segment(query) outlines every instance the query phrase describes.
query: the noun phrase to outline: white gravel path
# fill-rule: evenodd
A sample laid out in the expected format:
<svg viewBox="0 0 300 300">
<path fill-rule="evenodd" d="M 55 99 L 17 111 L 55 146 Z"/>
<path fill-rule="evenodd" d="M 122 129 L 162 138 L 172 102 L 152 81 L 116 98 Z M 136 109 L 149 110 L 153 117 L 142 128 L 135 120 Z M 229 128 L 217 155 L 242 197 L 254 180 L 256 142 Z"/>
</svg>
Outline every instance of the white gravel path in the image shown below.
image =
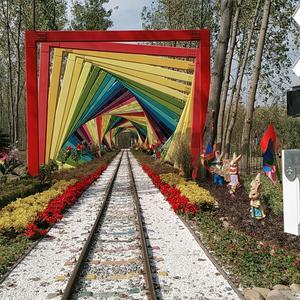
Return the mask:
<svg viewBox="0 0 300 300">
<path fill-rule="evenodd" d="M 73 262 L 74 258 L 78 258 L 85 239 L 87 238 L 89 231 L 92 227 L 96 218 L 97 210 L 101 205 L 106 186 L 116 167 L 119 159 L 120 153 L 102 174 L 100 178 L 91 185 L 84 193 L 76 203 L 65 215 L 62 221 L 56 224 L 49 232 L 50 238 L 44 238 L 31 252 L 12 272 L 0 286 L 0 299 L 5 300 L 19 300 L 60 299 L 59 291 L 63 291 L 67 283 L 68 276 L 72 271 L 74 266 Z"/>
<path fill-rule="evenodd" d="M 139 165 L 135 158 L 130 154 L 132 164 L 138 192 L 150 242 L 153 249 L 153 255 L 155 259 L 163 299 L 179 300 L 186 299 L 200 300 L 209 299 L 213 300 L 222 299 L 239 299 L 238 295 L 234 291 L 227 281 L 219 272 L 196 241 L 190 232 L 184 225 L 180 219 L 173 211 L 168 203 L 158 189 L 155 188 L 151 180 Z"/>
</svg>

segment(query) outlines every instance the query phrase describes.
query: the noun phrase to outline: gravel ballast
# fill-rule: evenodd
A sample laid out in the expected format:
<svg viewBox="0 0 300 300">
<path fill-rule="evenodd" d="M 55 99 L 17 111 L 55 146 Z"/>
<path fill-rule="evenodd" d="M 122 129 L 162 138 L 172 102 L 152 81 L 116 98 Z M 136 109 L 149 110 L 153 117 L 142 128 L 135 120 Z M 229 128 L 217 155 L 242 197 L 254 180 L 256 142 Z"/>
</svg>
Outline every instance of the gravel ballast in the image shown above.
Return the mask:
<svg viewBox="0 0 300 300">
<path fill-rule="evenodd" d="M 209 299 L 213 300 L 220 299 L 240 299 L 229 283 L 217 269 L 196 241 L 191 233 L 184 225 L 180 219 L 173 211 L 159 190 L 154 187 L 151 180 L 143 170 L 131 153 L 130 155 L 138 193 L 149 238 L 156 264 L 161 292 L 163 299 Z"/>
</svg>

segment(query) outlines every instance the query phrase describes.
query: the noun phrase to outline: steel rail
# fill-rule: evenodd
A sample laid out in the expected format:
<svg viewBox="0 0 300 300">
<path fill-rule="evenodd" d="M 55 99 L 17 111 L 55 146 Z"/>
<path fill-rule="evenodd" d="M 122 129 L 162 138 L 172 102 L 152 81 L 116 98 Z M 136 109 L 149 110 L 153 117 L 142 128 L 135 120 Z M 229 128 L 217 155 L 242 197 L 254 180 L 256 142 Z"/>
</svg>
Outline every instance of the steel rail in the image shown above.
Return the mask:
<svg viewBox="0 0 300 300">
<path fill-rule="evenodd" d="M 150 300 L 156 300 L 158 299 L 156 293 L 154 285 L 153 280 L 147 245 L 144 233 L 142 218 L 142 212 L 140 203 L 137 191 L 134 177 L 130 159 L 129 155 L 127 150 L 127 157 L 130 176 L 130 182 L 137 213 L 137 218 L 139 237 L 141 241 L 142 247 L 143 264 L 144 266 L 146 286 L 148 291 L 148 295 Z"/>
<path fill-rule="evenodd" d="M 75 287 L 81 272 L 83 264 L 88 254 L 91 247 L 94 236 L 99 225 L 101 220 L 102 220 L 106 210 L 109 201 L 109 197 L 111 193 L 113 185 L 119 169 L 123 156 L 123 151 L 120 158 L 120 159 L 111 179 L 108 184 L 106 188 L 104 196 L 104 200 L 98 213 L 96 220 L 86 241 L 74 269 L 73 270 L 69 280 L 61 298 L 62 300 L 66 300 L 71 299 L 73 292 L 74 294 Z"/>
</svg>

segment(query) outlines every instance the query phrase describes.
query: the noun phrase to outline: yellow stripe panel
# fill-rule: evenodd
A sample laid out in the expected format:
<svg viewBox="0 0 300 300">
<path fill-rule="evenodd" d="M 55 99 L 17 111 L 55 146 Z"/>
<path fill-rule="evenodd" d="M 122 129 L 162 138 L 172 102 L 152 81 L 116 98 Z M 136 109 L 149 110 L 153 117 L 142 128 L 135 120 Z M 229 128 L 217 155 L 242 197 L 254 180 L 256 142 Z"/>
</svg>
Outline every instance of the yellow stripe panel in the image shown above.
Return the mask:
<svg viewBox="0 0 300 300">
<path fill-rule="evenodd" d="M 63 50 L 61 49 L 56 48 L 54 50 L 52 68 L 52 72 L 50 82 L 48 98 L 48 106 L 47 125 L 46 142 L 46 146 L 45 163 L 47 164 L 49 161 L 50 153 L 50 149 L 52 142 L 53 129 L 54 125 L 54 121 L 56 109 L 58 99 L 60 80 L 62 57 Z"/>
<path fill-rule="evenodd" d="M 97 145 L 99 144 L 98 133 L 96 121 L 96 119 L 94 119 L 90 120 L 90 121 L 86 123 L 86 125 L 92 137 L 94 143 Z"/>
<path fill-rule="evenodd" d="M 83 60 L 79 58 L 75 57 L 75 64 L 73 72 L 73 74 L 71 74 L 71 81 L 69 86 L 69 90 L 67 94 L 67 98 L 65 108 L 60 127 L 59 133 L 58 140 L 55 151 L 55 156 L 56 158 L 62 146 L 63 142 L 63 134 L 66 129 L 66 124 L 69 113 L 73 104 L 73 100 L 76 89 L 81 73 L 83 65 L 84 60 Z"/>
<path fill-rule="evenodd" d="M 135 70 L 145 73 L 153 74 L 155 75 L 159 74 L 161 76 L 172 79 L 179 80 L 186 82 L 190 82 L 191 83 L 193 79 L 193 75 L 183 72 L 176 71 L 169 69 L 161 67 L 154 66 L 131 62 L 102 58 L 98 58 L 90 56 L 80 56 L 83 58 L 87 60 L 91 60 L 94 62 L 103 63 L 107 65 L 116 66 L 128 69 Z"/>
<path fill-rule="evenodd" d="M 112 59 L 130 62 L 140 63 L 149 65 L 165 67 L 177 69 L 188 70 L 194 70 L 194 63 L 186 60 L 181 60 L 177 59 L 160 57 L 156 56 L 136 54 L 119 53 L 109 52 L 94 51 L 90 51 L 71 49 L 64 49 L 65 51 L 76 54 L 96 57 Z"/>
<path fill-rule="evenodd" d="M 105 136 L 106 139 L 110 148 L 111 148 L 112 144 L 111 145 L 110 132 L 108 132 Z"/>
<path fill-rule="evenodd" d="M 75 56 L 71 54 L 70 54 L 67 61 L 61 89 L 57 107 L 56 111 L 53 135 L 50 153 L 50 158 L 53 159 L 55 158 L 55 152 L 57 145 L 58 142 L 60 129 L 64 114 L 70 86 L 73 72 L 75 64 Z"/>
<path fill-rule="evenodd" d="M 110 111 L 108 113 L 112 115 L 121 114 L 136 112 L 143 112 L 143 110 L 139 104 L 135 99 L 134 101 L 128 104 Z"/>
<path fill-rule="evenodd" d="M 135 117 L 131 116 L 126 116 L 126 119 L 130 120 L 128 121 L 132 121 L 134 122 L 145 126 L 147 125 L 145 117 L 139 117 L 133 116 Z"/>
<path fill-rule="evenodd" d="M 76 88 L 74 94 L 73 92 L 73 96 L 69 94 L 70 105 L 69 109 L 65 115 L 65 117 L 64 115 L 65 121 L 62 125 L 62 134 L 61 134 L 58 146 L 58 151 L 60 150 L 66 140 L 69 127 L 72 126 L 71 121 L 80 98 L 80 96 L 84 87 L 89 74 L 90 70 L 92 66 L 90 63 L 84 63 L 78 82 L 76 80 L 73 85 Z M 75 75 L 75 69 L 73 78 L 75 76 L 77 77 L 77 74 Z"/>
<path fill-rule="evenodd" d="M 104 137 L 104 134 L 106 130 L 110 120 L 111 116 L 112 115 L 102 115 L 102 126 L 101 135 L 101 139 L 100 143 L 101 143 Z"/>
<path fill-rule="evenodd" d="M 86 60 L 92 62 L 96 65 L 101 67 L 102 69 L 117 72 L 124 75 L 124 76 L 128 75 L 133 76 L 136 78 L 138 78 L 151 82 L 177 90 L 182 92 L 189 93 L 190 91 L 190 86 L 187 85 L 179 82 L 162 77 L 158 75 L 151 74 L 140 71 L 133 70 L 128 68 L 120 67 L 107 64 L 98 62 L 94 62 L 93 60 Z"/>
<path fill-rule="evenodd" d="M 193 97 L 193 93 L 192 91 L 190 95 L 189 93 L 188 99 L 180 118 L 175 131 L 173 134 L 173 138 L 165 157 L 165 160 L 172 162 L 173 162 L 175 167 L 178 168 L 180 167 L 177 161 L 176 160 L 176 154 L 178 142 L 187 135 L 191 135 L 191 129 L 192 113 L 193 105 L 192 101 Z M 188 136 L 188 140 L 190 141 L 190 136 Z M 192 90 L 193 92 L 193 87 Z"/>
</svg>

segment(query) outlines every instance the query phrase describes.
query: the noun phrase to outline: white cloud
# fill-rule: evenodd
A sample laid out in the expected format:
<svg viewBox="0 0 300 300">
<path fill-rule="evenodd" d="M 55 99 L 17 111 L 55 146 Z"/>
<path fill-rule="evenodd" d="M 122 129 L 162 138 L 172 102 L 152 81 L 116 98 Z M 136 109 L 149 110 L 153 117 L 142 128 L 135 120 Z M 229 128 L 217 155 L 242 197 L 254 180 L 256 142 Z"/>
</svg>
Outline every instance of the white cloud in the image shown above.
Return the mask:
<svg viewBox="0 0 300 300">
<path fill-rule="evenodd" d="M 110 29 L 117 30 L 125 30 L 142 29 L 141 13 L 144 6 L 149 6 L 153 0 L 110 0 L 105 6 L 106 9 L 113 9 L 118 6 L 118 10 L 113 10 L 111 18 L 114 24 Z M 67 0 L 68 8 L 68 17 L 70 17 L 71 0 Z"/>
<path fill-rule="evenodd" d="M 300 77 L 300 58 L 297 63 L 294 65 L 293 70 L 293 71 L 296 75 L 296 76 Z"/>
<path fill-rule="evenodd" d="M 114 10 L 111 17 L 114 24 L 111 29 L 115 30 L 138 29 L 142 29 L 141 13 L 144 6 L 148 6 L 151 4 L 151 0 L 111 0 L 104 6 L 109 9 L 112 9 L 118 6 L 118 10 Z"/>
<path fill-rule="evenodd" d="M 300 5 L 299 5 L 293 17 L 294 19 L 298 24 L 299 26 L 300 24 Z"/>
</svg>

